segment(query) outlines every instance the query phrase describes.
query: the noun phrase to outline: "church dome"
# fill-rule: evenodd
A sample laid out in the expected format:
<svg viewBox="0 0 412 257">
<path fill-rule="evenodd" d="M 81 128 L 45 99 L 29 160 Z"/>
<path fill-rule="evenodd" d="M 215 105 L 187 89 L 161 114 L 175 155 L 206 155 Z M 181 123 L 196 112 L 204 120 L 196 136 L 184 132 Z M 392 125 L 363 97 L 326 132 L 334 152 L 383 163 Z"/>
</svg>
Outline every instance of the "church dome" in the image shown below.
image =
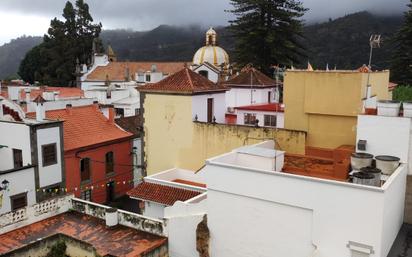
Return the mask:
<svg viewBox="0 0 412 257">
<path fill-rule="evenodd" d="M 198 50 L 195 54 L 193 60 L 193 64 L 198 65 L 203 64 L 201 63 L 207 62 L 216 66 L 220 68 L 222 65 L 226 67 L 229 65 L 229 56 L 225 50 L 217 45 L 217 35 L 216 31 L 211 27 L 206 33 L 206 45 Z"/>
</svg>

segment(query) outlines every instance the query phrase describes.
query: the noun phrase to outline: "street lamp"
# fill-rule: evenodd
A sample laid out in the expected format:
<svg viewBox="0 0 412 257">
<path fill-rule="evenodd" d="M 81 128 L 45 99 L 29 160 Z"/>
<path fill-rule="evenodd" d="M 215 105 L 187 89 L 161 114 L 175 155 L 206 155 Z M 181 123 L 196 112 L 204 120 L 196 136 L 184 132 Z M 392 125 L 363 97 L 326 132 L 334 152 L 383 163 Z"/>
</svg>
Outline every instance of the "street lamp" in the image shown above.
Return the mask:
<svg viewBox="0 0 412 257">
<path fill-rule="evenodd" d="M 9 186 L 9 181 L 5 179 L 4 179 L 1 184 L 0 187 L 0 191 L 5 190 L 7 190 Z"/>
</svg>

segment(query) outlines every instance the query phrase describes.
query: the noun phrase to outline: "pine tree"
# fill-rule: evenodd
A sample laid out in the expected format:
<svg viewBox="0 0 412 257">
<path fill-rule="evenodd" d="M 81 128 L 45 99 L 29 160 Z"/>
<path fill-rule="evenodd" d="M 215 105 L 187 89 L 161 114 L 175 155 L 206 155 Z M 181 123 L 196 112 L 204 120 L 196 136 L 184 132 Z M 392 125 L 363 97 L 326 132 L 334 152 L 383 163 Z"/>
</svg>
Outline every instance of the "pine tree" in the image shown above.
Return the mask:
<svg viewBox="0 0 412 257">
<path fill-rule="evenodd" d="M 48 33 L 44 37 L 42 44 L 28 52 L 22 62 L 19 69 L 19 75 L 25 80 L 32 83 L 37 80 L 43 84 L 65 86 L 75 86 L 75 73 L 77 60 L 81 63 L 89 64 L 90 58 L 92 51 L 93 41 L 100 36 L 102 24 L 93 24 L 93 19 L 89 12 L 89 6 L 82 0 L 77 0 L 74 7 L 68 0 L 63 11 L 64 22 L 55 18 L 51 21 Z M 34 59 L 40 57 L 39 61 Z M 34 65 L 31 67 L 27 66 Z"/>
<path fill-rule="evenodd" d="M 299 59 L 303 54 L 304 49 L 299 42 L 299 38 L 302 34 L 302 22 L 300 19 L 307 10 L 299 0 L 231 0 L 234 10 L 228 11 L 235 15 L 235 19 L 230 21 L 230 28 L 236 40 L 235 58 L 238 64 L 243 65 L 250 63 L 268 74 L 270 70 L 270 65 L 290 65 L 290 63 L 297 63 Z"/>
<path fill-rule="evenodd" d="M 398 32 L 396 36 L 396 50 L 392 60 L 391 74 L 392 80 L 400 84 L 404 85 L 408 85 L 412 86 L 412 0 L 411 0 L 409 5 L 408 3 L 409 10 L 405 14 L 404 19 L 404 23 L 401 28 Z"/>
</svg>

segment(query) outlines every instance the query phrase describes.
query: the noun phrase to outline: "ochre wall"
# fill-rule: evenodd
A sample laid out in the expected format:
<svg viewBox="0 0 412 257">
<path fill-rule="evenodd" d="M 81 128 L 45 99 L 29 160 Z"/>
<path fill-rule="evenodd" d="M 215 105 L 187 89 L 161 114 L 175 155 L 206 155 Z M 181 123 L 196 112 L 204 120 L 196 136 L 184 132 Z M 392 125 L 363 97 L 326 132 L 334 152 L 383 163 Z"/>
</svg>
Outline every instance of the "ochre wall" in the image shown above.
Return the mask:
<svg viewBox="0 0 412 257">
<path fill-rule="evenodd" d="M 277 147 L 290 153 L 303 154 L 305 150 L 305 145 L 306 133 L 301 131 L 292 131 L 283 129 L 259 128 L 244 126 L 217 124 L 210 124 L 197 122 L 193 122 L 191 110 L 191 96 L 162 95 L 158 94 L 146 94 L 144 102 L 145 157 L 147 164 L 147 174 L 150 175 L 171 168 L 176 167 L 193 170 L 199 170 L 204 164 L 206 159 L 221 154 L 228 152 L 238 147 L 264 141 L 264 140 L 275 139 L 278 143 Z"/>
<path fill-rule="evenodd" d="M 307 145 L 315 147 L 334 148 L 346 144 L 355 144 L 356 136 L 356 118 L 358 114 L 362 113 L 363 103 L 362 99 L 366 96 L 367 73 L 362 73 L 354 71 L 331 71 L 327 72 L 323 71 L 288 71 L 285 76 L 284 87 L 285 121 L 285 128 L 293 130 L 302 130 L 308 132 L 307 139 Z M 378 99 L 390 99 L 388 91 L 389 71 L 383 72 L 375 72 L 370 74 L 370 83 L 372 86 L 372 96 L 377 95 Z"/>
</svg>

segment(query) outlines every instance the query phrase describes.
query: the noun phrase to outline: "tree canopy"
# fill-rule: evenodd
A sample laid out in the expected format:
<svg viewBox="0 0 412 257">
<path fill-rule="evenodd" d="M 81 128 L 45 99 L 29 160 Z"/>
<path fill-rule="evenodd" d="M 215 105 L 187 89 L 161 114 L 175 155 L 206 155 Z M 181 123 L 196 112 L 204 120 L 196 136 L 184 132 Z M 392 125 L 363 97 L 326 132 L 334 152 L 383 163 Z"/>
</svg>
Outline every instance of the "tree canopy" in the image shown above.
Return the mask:
<svg viewBox="0 0 412 257">
<path fill-rule="evenodd" d="M 303 54 L 304 50 L 299 40 L 302 35 L 302 29 L 303 25 L 300 19 L 307 10 L 299 0 L 231 0 L 234 9 L 229 11 L 235 15 L 235 19 L 230 21 L 230 28 L 236 41 L 235 46 L 235 59 L 239 65 L 245 65 L 250 63 L 268 74 L 271 65 L 289 65 L 292 63 L 297 63 L 299 59 Z"/>
<path fill-rule="evenodd" d="M 22 61 L 19 68 L 19 75 L 26 81 L 32 83 L 39 80 L 42 84 L 62 86 L 75 86 L 75 80 L 76 62 L 90 64 L 90 57 L 92 54 L 94 40 L 98 38 L 100 34 L 102 25 L 100 24 L 93 24 L 93 19 L 89 11 L 89 6 L 82 0 L 76 0 L 74 7 L 70 1 L 66 2 L 63 12 L 64 21 L 54 18 L 51 22 L 48 32 L 44 37 L 42 43 L 28 52 Z M 100 42 L 99 47 L 101 51 L 102 46 Z"/>
<path fill-rule="evenodd" d="M 398 32 L 396 36 L 396 50 L 392 60 L 392 65 L 391 69 L 392 75 L 392 80 L 400 84 L 407 85 L 412 85 L 412 0 L 411 0 L 409 5 L 408 3 L 409 10 L 405 13 L 404 22 L 401 28 Z"/>
</svg>

